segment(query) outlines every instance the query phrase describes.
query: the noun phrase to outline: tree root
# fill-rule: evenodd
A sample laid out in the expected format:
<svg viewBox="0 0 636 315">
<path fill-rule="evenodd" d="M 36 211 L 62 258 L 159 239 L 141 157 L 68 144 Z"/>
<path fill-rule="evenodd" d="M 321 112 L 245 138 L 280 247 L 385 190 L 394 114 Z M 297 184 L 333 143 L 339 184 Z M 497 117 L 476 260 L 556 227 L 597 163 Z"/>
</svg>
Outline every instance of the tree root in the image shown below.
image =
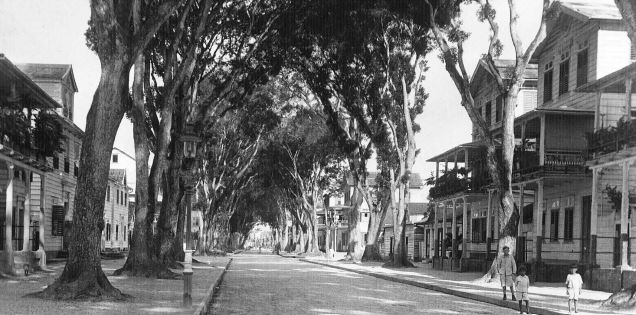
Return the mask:
<svg viewBox="0 0 636 315">
<path fill-rule="evenodd" d="M 181 275 L 177 273 L 171 271 L 167 266 L 155 265 L 142 265 L 135 267 L 126 264 L 121 268 L 116 270 L 113 274 L 115 276 L 122 276 L 141 277 L 161 279 L 167 279 L 171 280 L 180 279 Z"/>
<path fill-rule="evenodd" d="M 132 296 L 123 293 L 112 285 L 102 271 L 86 271 L 77 276 L 72 279 L 68 279 L 64 274 L 53 283 L 42 291 L 29 294 L 25 296 L 52 300 L 79 300 L 102 301 L 127 301 L 132 299 Z"/>
<path fill-rule="evenodd" d="M 622 289 L 622 290 L 613 294 L 607 299 L 601 303 L 601 306 L 609 308 L 632 309 L 636 308 L 636 285 L 634 285 L 629 288 Z"/>
<path fill-rule="evenodd" d="M 370 261 L 381 262 L 385 261 L 385 260 L 381 255 L 378 247 L 373 245 L 366 245 L 365 250 L 361 260 L 362 260 L 362 262 Z"/>
</svg>

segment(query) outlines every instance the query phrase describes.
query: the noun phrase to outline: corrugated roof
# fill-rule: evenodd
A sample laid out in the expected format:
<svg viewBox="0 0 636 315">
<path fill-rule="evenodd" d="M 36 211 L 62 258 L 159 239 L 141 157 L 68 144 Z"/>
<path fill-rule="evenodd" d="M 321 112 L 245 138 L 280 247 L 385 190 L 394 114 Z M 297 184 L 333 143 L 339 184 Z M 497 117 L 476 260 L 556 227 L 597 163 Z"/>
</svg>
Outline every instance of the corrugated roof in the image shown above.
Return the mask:
<svg viewBox="0 0 636 315">
<path fill-rule="evenodd" d="M 63 80 L 69 74 L 75 92 L 78 91 L 76 83 L 74 78 L 71 64 L 48 64 L 28 63 L 26 64 L 16 64 L 17 67 L 30 77 L 33 81 L 42 80 Z"/>
<path fill-rule="evenodd" d="M 622 17 L 614 1 L 610 0 L 563 0 L 557 2 L 560 7 L 564 13 L 571 15 L 582 20 L 596 19 L 617 20 L 621 20 Z"/>
</svg>

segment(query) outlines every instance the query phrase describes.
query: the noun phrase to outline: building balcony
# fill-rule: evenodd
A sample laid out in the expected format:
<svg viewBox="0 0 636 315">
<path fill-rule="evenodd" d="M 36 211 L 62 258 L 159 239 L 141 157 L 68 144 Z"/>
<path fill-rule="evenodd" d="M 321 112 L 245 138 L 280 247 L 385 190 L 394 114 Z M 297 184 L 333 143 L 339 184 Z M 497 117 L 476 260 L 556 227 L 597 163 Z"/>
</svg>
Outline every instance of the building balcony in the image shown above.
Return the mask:
<svg viewBox="0 0 636 315">
<path fill-rule="evenodd" d="M 546 150 L 542 162 L 540 153 L 535 151 L 525 151 L 517 150 L 515 153 L 513 168 L 513 181 L 521 181 L 545 176 L 558 175 L 585 174 L 586 170 L 585 161 L 585 155 L 583 150 Z"/>
<path fill-rule="evenodd" d="M 614 128 L 614 126 L 600 129 L 592 133 L 586 134 L 588 145 L 588 159 L 593 159 L 598 156 L 610 153 L 617 152 L 630 147 L 636 147 L 636 120 L 620 120 Z"/>
</svg>

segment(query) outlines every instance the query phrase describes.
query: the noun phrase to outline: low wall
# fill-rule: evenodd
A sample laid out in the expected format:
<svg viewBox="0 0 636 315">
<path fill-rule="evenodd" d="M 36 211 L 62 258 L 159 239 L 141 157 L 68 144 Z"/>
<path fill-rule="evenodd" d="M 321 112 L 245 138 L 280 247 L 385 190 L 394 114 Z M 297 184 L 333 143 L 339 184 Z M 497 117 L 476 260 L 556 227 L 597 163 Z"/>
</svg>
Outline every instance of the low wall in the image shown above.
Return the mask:
<svg viewBox="0 0 636 315">
<path fill-rule="evenodd" d="M 589 279 L 587 287 L 593 290 L 597 290 L 609 292 L 618 292 L 621 288 L 625 288 L 636 285 L 636 270 L 628 271 L 626 270 L 621 272 L 619 269 L 592 269 L 586 272 L 584 280 Z"/>
</svg>

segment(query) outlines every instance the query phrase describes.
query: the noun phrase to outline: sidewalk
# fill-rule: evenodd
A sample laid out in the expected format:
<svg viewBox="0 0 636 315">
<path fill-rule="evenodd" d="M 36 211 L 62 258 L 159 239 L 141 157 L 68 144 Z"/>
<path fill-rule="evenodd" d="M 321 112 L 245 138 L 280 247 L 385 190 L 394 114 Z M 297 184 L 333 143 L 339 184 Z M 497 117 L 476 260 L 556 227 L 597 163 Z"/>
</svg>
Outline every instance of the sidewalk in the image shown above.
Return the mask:
<svg viewBox="0 0 636 315">
<path fill-rule="evenodd" d="M 92 302 L 88 301 L 76 302 L 54 301 L 23 297 L 24 295 L 41 290 L 54 281 L 64 268 L 65 262 L 50 264 L 49 268 L 54 272 L 38 272 L 27 277 L 21 277 L 10 279 L 0 279 L 0 304 L 2 308 L 1 312 L 9 314 L 148 314 L 192 314 L 200 308 L 200 304 L 207 303 L 211 289 L 224 272 L 232 256 L 218 257 L 194 256 L 200 263 L 193 264 L 193 288 L 192 292 L 193 304 L 190 308 L 182 308 L 183 286 L 183 280 L 169 280 L 153 279 L 140 277 L 112 276 L 112 273 L 123 265 L 126 259 L 102 260 L 102 267 L 112 284 L 123 292 L 132 296 L 131 300 L 123 302 Z M 179 273 L 183 270 L 172 270 Z"/>
<path fill-rule="evenodd" d="M 484 283 L 479 280 L 484 274 L 471 272 L 465 273 L 433 270 L 431 264 L 416 263 L 417 268 L 406 268 L 402 269 L 384 268 L 381 262 L 367 262 L 359 264 L 330 260 L 320 257 L 308 257 L 300 260 L 308 262 L 368 275 L 387 280 L 399 282 L 458 296 L 518 310 L 518 303 L 509 300 L 503 302 L 501 288 L 498 282 Z M 535 283 L 530 289 L 530 303 L 532 314 L 567 314 L 567 298 L 565 294 L 565 288 L 559 283 Z M 583 290 L 582 298 L 578 304 L 578 314 L 634 314 L 634 310 L 617 310 L 602 308 L 599 303 L 611 295 L 610 293 L 590 290 Z M 508 295 L 510 300 L 510 291 Z"/>
</svg>

